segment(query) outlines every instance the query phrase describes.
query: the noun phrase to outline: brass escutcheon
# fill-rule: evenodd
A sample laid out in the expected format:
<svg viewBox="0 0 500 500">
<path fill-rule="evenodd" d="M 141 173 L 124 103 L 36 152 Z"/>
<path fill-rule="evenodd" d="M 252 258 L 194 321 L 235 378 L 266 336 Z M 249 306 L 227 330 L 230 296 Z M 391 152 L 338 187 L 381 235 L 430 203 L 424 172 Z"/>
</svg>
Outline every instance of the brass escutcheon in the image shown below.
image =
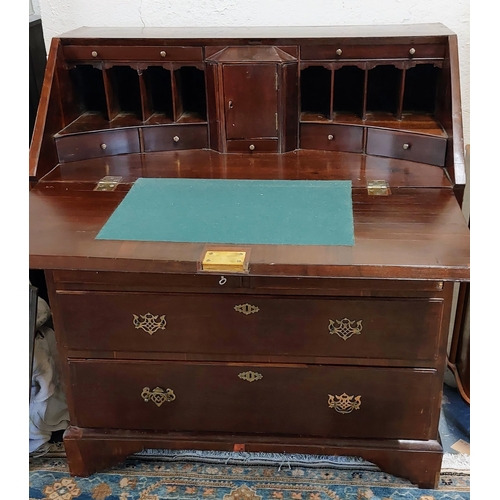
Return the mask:
<svg viewBox="0 0 500 500">
<path fill-rule="evenodd" d="M 154 315 L 151 313 L 145 313 L 147 314 L 138 316 L 134 314 L 133 315 L 134 318 L 133 323 L 136 329 L 142 329 L 149 334 L 152 335 L 160 329 L 165 329 L 167 323 L 164 315 L 160 316 L 158 320 L 158 315 Z"/>
<path fill-rule="evenodd" d="M 337 395 L 329 395 L 328 404 L 329 407 L 334 409 L 338 412 L 344 414 L 350 413 L 354 410 L 359 410 L 361 403 L 361 396 L 350 396 L 344 393 L 339 396 Z"/>
<path fill-rule="evenodd" d="M 330 322 L 328 328 L 331 334 L 336 334 L 344 340 L 348 339 L 352 336 L 361 334 L 362 328 L 362 320 L 357 321 L 353 320 L 352 321 L 347 318 L 343 318 L 342 320 L 329 320 Z"/>
<path fill-rule="evenodd" d="M 246 381 L 251 382 L 259 380 L 263 378 L 263 375 L 259 373 L 251 371 L 246 371 L 248 372 L 243 372 L 238 375 L 239 378 Z"/>
<path fill-rule="evenodd" d="M 170 388 L 164 389 L 157 387 L 151 391 L 148 387 L 144 387 L 141 396 L 145 402 L 151 401 L 159 407 L 164 403 L 173 401 L 177 398 L 174 393 Z"/>
<path fill-rule="evenodd" d="M 234 306 L 235 311 L 240 312 L 246 315 L 249 315 L 253 313 L 257 313 L 259 311 L 259 307 L 247 303 L 243 304 Z"/>
</svg>

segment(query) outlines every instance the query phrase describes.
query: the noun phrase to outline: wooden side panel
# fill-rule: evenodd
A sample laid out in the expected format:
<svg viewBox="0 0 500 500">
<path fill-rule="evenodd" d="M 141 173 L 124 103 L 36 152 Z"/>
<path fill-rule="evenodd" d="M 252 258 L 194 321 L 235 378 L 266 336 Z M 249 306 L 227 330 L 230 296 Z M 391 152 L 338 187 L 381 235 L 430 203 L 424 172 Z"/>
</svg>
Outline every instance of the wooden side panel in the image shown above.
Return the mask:
<svg viewBox="0 0 500 500">
<path fill-rule="evenodd" d="M 30 180 L 35 182 L 57 165 L 58 161 L 57 153 L 52 136 L 64 126 L 64 121 L 60 93 L 61 93 L 57 76 L 57 62 L 60 52 L 60 40 L 54 38 L 50 47 L 37 115 L 35 122 L 29 155 L 29 172 Z"/>
<path fill-rule="evenodd" d="M 298 134 L 299 108 L 298 104 L 299 100 L 298 93 L 298 67 L 297 63 L 282 65 L 282 87 L 281 92 L 284 97 L 282 100 L 283 111 L 282 113 L 283 117 L 281 126 L 283 130 L 284 138 L 282 142 L 282 152 L 291 151 L 295 150 L 298 146 Z"/>
<path fill-rule="evenodd" d="M 455 185 L 455 190 L 459 203 L 462 203 L 463 194 L 466 181 L 465 164 L 465 148 L 463 136 L 463 129 L 461 109 L 461 98 L 458 53 L 458 44 L 456 34 L 448 37 L 447 53 L 443 63 L 442 77 L 438 89 L 436 116 L 438 120 L 443 126 L 449 137 L 447 145 L 445 168 L 449 175 Z"/>
<path fill-rule="evenodd" d="M 221 136 L 221 119 L 218 110 L 219 91 L 220 93 L 217 71 L 217 65 L 213 63 L 208 62 L 205 67 L 206 82 L 207 90 L 207 116 L 209 127 L 209 147 L 216 151 L 222 151 Z"/>
</svg>

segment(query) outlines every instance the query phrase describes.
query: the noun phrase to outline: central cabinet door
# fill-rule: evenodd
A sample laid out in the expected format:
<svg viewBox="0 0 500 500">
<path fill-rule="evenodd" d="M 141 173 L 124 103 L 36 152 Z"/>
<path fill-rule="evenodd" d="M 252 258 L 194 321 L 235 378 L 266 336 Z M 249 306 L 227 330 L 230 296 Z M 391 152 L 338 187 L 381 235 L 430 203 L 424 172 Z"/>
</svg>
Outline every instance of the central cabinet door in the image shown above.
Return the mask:
<svg viewBox="0 0 500 500">
<path fill-rule="evenodd" d="M 226 121 L 226 139 L 276 138 L 278 126 L 278 96 L 277 85 L 278 77 L 276 64 L 223 64 L 224 101 Z"/>
</svg>

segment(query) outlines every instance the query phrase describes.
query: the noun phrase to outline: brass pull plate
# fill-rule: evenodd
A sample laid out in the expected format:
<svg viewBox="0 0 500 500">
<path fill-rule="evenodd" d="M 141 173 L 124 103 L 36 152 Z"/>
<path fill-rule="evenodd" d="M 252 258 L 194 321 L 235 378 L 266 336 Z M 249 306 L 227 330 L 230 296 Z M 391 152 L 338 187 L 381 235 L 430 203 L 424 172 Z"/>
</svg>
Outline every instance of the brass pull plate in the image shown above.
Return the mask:
<svg viewBox="0 0 500 500">
<path fill-rule="evenodd" d="M 335 409 L 338 413 L 347 414 L 352 412 L 352 411 L 360 409 L 361 403 L 361 395 L 357 396 L 350 396 L 344 393 L 340 395 L 333 395 L 329 394 L 328 403 L 328 407 Z"/>
<path fill-rule="evenodd" d="M 165 329 L 167 323 L 165 317 L 165 315 L 159 316 L 148 312 L 144 315 L 138 315 L 133 314 L 133 323 L 136 329 L 142 329 L 151 336 L 160 329 Z"/>
<path fill-rule="evenodd" d="M 352 321 L 347 318 L 343 318 L 342 320 L 329 320 L 330 322 L 328 328 L 331 335 L 336 334 L 345 341 L 354 335 L 357 335 L 361 334 L 362 328 L 362 320 L 357 321 L 352 319 Z"/>
<path fill-rule="evenodd" d="M 148 387 L 144 387 L 141 396 L 145 402 L 151 401 L 159 407 L 166 402 L 170 402 L 175 401 L 176 397 L 173 390 L 169 388 L 165 389 L 158 387 L 152 390 Z"/>
</svg>

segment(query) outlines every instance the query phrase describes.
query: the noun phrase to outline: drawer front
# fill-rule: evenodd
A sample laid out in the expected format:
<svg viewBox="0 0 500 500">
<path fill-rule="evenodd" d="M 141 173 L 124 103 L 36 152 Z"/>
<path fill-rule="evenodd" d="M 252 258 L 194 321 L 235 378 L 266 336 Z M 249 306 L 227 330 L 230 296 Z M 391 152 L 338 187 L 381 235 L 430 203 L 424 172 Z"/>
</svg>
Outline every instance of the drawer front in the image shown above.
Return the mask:
<svg viewBox="0 0 500 500">
<path fill-rule="evenodd" d="M 119 130 L 106 131 L 64 136 L 56 139 L 56 145 L 60 162 L 76 161 L 86 159 L 130 153 L 136 153 L 140 152 L 140 145 L 138 131 L 137 129 L 123 129 Z"/>
<path fill-rule="evenodd" d="M 116 351 L 291 356 L 317 356 L 418 360 L 435 360 L 442 315 L 442 301 L 438 299 L 356 299 L 288 297 L 284 298 L 263 295 L 209 294 L 162 294 L 86 292 L 57 292 L 58 308 L 68 347 L 78 350 Z"/>
<path fill-rule="evenodd" d="M 274 152 L 278 152 L 278 139 L 256 139 L 254 140 L 231 140 L 227 141 L 227 151 L 231 153 L 238 152 L 245 153 Z"/>
<path fill-rule="evenodd" d="M 68 45 L 63 48 L 64 57 L 67 61 L 94 60 L 131 61 L 203 61 L 202 47 L 177 46 L 75 46 Z"/>
<path fill-rule="evenodd" d="M 358 59 L 370 59 L 405 58 L 409 59 L 434 58 L 442 59 L 445 55 L 445 44 L 418 44 L 380 45 L 349 45 L 340 41 L 331 45 L 301 46 L 301 60 L 335 60 Z"/>
<path fill-rule="evenodd" d="M 338 125 L 308 124 L 301 124 L 300 129 L 300 147 L 303 149 L 310 149 L 340 151 L 361 153 L 363 150 L 363 127 L 346 126 Z"/>
<path fill-rule="evenodd" d="M 436 371 L 432 370 L 416 370 L 401 368 L 363 368 L 305 365 L 267 365 L 188 363 L 167 362 L 71 361 L 69 365 L 74 393 L 76 426 L 93 428 L 118 428 L 143 430 L 287 434 L 332 437 L 427 439 L 433 437 L 430 423 L 439 403 Z"/>
<path fill-rule="evenodd" d="M 171 126 L 167 125 L 165 126 L 160 126 L 144 127 L 142 130 L 143 134 L 144 148 L 145 152 L 194 149 L 203 149 L 208 147 L 207 125 L 193 125 Z"/>
<path fill-rule="evenodd" d="M 444 166 L 445 160 L 447 142 L 445 138 L 433 137 L 372 128 L 368 128 L 367 137 L 366 154 L 402 159 L 439 166 Z"/>
</svg>

